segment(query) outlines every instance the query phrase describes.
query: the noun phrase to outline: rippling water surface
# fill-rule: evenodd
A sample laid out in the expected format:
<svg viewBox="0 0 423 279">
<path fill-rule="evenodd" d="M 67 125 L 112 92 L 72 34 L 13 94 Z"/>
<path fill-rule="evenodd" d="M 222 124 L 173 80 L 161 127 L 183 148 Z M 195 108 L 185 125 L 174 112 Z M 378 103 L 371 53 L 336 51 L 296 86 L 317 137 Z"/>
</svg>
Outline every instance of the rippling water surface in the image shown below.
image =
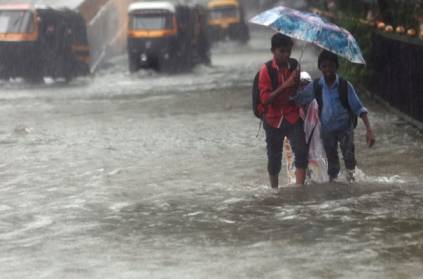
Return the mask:
<svg viewBox="0 0 423 279">
<path fill-rule="evenodd" d="M 422 134 L 372 101 L 363 97 L 379 141 L 373 150 L 364 146 L 364 129 L 361 123 L 356 132 L 358 167 L 357 184 L 346 184 L 342 179 L 337 183 L 300 187 L 284 186 L 277 192 L 270 190 L 267 184 L 264 136 L 262 132 L 256 137 L 258 125 L 250 110 L 250 82 L 260 64 L 270 57 L 267 44 L 268 36 L 256 36 L 247 47 L 225 42 L 213 50 L 213 67 L 198 67 L 191 73 L 164 76 L 146 70 L 134 75 L 127 74 L 125 57 L 118 58 L 94 77 L 79 79 L 67 85 L 52 83 L 36 86 L 17 81 L 1 84 L 0 105 L 0 264 L 1 278 L 420 278 L 423 271 L 423 191 L 421 187 L 423 159 Z M 303 65 L 312 72 L 316 59 L 311 49 L 306 52 Z"/>
</svg>

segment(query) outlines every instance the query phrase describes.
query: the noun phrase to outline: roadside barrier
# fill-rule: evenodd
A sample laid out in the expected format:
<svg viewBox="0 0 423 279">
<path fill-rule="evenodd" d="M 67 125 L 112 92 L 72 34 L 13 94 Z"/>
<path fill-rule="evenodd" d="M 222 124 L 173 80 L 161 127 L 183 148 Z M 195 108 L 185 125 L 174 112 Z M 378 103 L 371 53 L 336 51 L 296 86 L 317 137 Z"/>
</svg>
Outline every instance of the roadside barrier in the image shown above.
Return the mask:
<svg viewBox="0 0 423 279">
<path fill-rule="evenodd" d="M 126 44 L 127 9 L 129 4 L 132 0 L 86 0 L 77 8 L 85 18 L 87 25 L 89 42 L 91 49 L 91 72 L 94 72 L 98 67 L 100 65 L 109 58 L 117 54 L 124 52 Z"/>
<path fill-rule="evenodd" d="M 423 123 L 423 85 L 422 81 L 423 65 L 423 41 L 416 38 L 410 38 L 392 33 L 388 33 L 380 31 L 375 31 L 372 38 L 373 44 L 371 58 L 374 69 L 375 93 L 395 108 L 417 120 Z"/>
</svg>

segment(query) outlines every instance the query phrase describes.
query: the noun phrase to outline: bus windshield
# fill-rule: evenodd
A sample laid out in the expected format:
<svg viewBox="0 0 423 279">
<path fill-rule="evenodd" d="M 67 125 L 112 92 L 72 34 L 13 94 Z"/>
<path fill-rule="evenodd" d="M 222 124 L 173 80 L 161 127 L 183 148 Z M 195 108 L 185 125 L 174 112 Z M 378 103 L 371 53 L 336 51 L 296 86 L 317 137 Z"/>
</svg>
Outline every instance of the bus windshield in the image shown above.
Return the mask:
<svg viewBox="0 0 423 279">
<path fill-rule="evenodd" d="M 34 25 L 33 18 L 33 13 L 29 11 L 11 10 L 0 10 L 0 33 L 29 33 L 33 32 Z"/>
<path fill-rule="evenodd" d="M 210 18 L 212 19 L 216 19 L 229 18 L 238 17 L 238 10 L 236 6 L 224 6 L 220 7 L 217 7 L 210 10 Z"/>
<path fill-rule="evenodd" d="M 132 15 L 131 19 L 130 26 L 133 30 L 155 30 L 172 29 L 173 27 L 172 14 L 164 14 L 166 13 L 156 14 L 150 13 L 148 14 L 136 14 Z"/>
</svg>

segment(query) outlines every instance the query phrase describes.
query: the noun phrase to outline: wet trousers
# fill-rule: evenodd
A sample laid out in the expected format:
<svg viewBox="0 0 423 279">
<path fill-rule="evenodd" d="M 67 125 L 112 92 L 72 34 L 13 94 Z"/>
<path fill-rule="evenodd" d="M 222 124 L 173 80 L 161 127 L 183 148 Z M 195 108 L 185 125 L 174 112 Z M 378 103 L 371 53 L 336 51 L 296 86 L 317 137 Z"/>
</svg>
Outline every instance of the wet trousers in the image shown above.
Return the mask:
<svg viewBox="0 0 423 279">
<path fill-rule="evenodd" d="M 308 162 L 308 149 L 305 141 L 304 124 L 300 118 L 294 125 L 285 120 L 282 123 L 280 128 L 275 128 L 270 126 L 264 122 L 264 129 L 266 133 L 267 154 L 268 160 L 268 173 L 273 176 L 280 174 L 281 167 L 283 144 L 284 138 L 287 137 L 292 147 L 295 157 L 295 167 L 306 169 Z"/>
<path fill-rule="evenodd" d="M 352 127 L 348 129 L 339 131 L 321 131 L 321 137 L 328 161 L 328 175 L 332 178 L 337 178 L 340 171 L 340 162 L 338 154 L 338 144 L 339 144 L 345 165 L 345 168 L 349 170 L 354 170 L 356 166 L 355 152 L 354 139 L 354 131 Z"/>
</svg>

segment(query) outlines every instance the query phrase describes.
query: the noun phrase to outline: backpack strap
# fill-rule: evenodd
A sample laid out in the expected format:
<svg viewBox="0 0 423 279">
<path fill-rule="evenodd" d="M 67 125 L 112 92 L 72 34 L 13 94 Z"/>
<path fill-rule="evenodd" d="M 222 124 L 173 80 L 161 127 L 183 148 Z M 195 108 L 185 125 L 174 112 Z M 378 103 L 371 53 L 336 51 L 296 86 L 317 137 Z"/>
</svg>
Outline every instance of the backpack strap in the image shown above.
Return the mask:
<svg viewBox="0 0 423 279">
<path fill-rule="evenodd" d="M 276 90 L 276 89 L 278 86 L 278 80 L 277 73 L 273 67 L 272 66 L 273 61 L 271 60 L 265 63 L 271 82 L 272 86 L 272 90 Z"/>
<path fill-rule="evenodd" d="M 346 80 L 340 77 L 339 78 L 339 88 L 340 100 L 343 106 L 350 112 L 351 110 L 348 100 L 348 84 Z"/>
<path fill-rule="evenodd" d="M 357 126 L 357 117 L 353 111 L 352 110 L 348 101 L 348 82 L 344 79 L 341 77 L 339 77 L 339 88 L 340 100 L 343 106 L 347 109 L 354 128 Z"/>
<path fill-rule="evenodd" d="M 313 86 L 315 98 L 318 104 L 318 108 L 319 116 L 320 117 L 322 110 L 323 106 L 322 95 L 323 89 L 319 82 L 321 80 L 319 79 L 314 79 L 313 84 Z"/>
</svg>

